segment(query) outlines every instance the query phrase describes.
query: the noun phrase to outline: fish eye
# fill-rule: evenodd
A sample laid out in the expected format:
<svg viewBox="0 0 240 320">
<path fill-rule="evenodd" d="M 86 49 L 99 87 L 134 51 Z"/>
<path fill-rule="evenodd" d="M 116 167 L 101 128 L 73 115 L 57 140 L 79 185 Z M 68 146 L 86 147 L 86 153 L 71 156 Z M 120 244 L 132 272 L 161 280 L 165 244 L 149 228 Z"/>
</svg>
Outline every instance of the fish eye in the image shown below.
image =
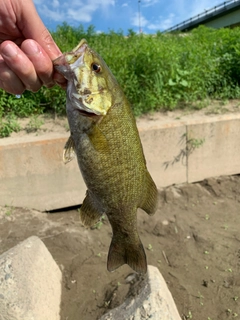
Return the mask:
<svg viewBox="0 0 240 320">
<path fill-rule="evenodd" d="M 101 70 L 101 66 L 100 65 L 96 63 L 92 63 L 92 70 L 97 73 L 99 73 Z"/>
</svg>

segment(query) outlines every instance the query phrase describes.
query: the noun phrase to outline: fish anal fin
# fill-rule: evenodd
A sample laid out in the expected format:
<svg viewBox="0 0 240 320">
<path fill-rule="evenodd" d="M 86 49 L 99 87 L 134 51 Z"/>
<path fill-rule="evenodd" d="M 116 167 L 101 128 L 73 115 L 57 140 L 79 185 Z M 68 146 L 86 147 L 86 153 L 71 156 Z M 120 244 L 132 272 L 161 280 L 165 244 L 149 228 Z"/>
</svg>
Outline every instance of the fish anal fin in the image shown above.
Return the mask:
<svg viewBox="0 0 240 320">
<path fill-rule="evenodd" d="M 97 223 L 101 217 L 103 213 L 100 212 L 100 210 L 98 210 L 96 205 L 90 194 L 87 191 L 87 194 L 80 209 L 80 217 L 82 222 L 84 226 L 89 227 L 90 227 Z"/>
<path fill-rule="evenodd" d="M 140 208 L 150 215 L 153 215 L 155 212 L 157 208 L 158 200 L 158 191 L 156 186 L 154 182 L 149 173 L 148 171 L 147 174 L 147 181 L 145 187 L 146 187 L 145 196 L 140 206 Z"/>
<path fill-rule="evenodd" d="M 64 164 L 66 164 L 71 161 L 75 158 L 75 146 L 72 136 L 70 136 L 66 143 L 64 147 L 63 154 L 63 160 Z"/>
<path fill-rule="evenodd" d="M 123 241 L 123 238 L 116 236 L 113 233 L 113 236 L 108 255 L 107 267 L 108 271 L 112 272 L 124 264 L 128 264 L 132 269 L 138 273 L 146 274 L 147 270 L 147 264 L 146 255 L 142 243 L 138 237 L 138 241 L 129 241 L 129 238 L 127 241 Z"/>
</svg>

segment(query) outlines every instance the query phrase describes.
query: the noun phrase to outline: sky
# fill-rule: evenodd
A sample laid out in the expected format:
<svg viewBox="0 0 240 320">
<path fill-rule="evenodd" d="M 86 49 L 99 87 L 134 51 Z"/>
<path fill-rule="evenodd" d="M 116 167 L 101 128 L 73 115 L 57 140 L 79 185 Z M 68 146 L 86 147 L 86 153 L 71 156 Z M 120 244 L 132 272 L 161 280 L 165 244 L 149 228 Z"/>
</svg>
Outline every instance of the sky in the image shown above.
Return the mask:
<svg viewBox="0 0 240 320">
<path fill-rule="evenodd" d="M 221 0 L 50 0 L 34 0 L 35 5 L 40 16 L 47 28 L 52 31 L 55 31 L 57 26 L 65 22 L 74 27 L 78 27 L 81 23 L 86 28 L 91 25 L 95 25 L 95 31 L 100 32 L 107 32 L 110 30 L 117 31 L 122 30 L 126 35 L 129 29 L 131 29 L 138 33 L 141 28 L 141 32 L 148 33 L 154 33 L 157 31 L 163 31 L 181 22 L 215 6 L 225 1 Z"/>
</svg>

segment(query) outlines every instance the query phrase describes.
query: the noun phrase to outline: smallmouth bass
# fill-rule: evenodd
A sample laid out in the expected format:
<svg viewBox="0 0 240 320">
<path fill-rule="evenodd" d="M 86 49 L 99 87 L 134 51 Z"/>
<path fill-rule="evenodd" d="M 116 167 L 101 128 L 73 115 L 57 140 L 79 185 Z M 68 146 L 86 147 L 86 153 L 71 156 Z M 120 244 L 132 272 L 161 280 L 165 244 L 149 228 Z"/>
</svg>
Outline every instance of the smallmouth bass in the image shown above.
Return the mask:
<svg viewBox="0 0 240 320">
<path fill-rule="evenodd" d="M 128 264 L 135 272 L 146 273 L 147 269 L 147 264 L 145 252 L 137 231 L 137 208 L 141 208 L 150 215 L 154 214 L 157 204 L 157 189 L 147 169 L 145 159 L 134 116 L 127 100 L 122 90 L 106 64 L 100 56 L 88 46 L 87 42 L 83 39 L 72 51 L 64 54 L 54 61 L 54 68 L 68 80 L 66 109 L 71 135 L 64 148 L 64 162 L 72 161 L 75 152 L 77 156 L 79 167 L 88 190 L 80 210 L 80 216 L 84 225 L 88 227 L 94 225 L 103 214 L 107 215 L 112 228 L 113 235 L 108 255 L 107 267 L 109 271 L 113 271 L 124 264 Z"/>
</svg>

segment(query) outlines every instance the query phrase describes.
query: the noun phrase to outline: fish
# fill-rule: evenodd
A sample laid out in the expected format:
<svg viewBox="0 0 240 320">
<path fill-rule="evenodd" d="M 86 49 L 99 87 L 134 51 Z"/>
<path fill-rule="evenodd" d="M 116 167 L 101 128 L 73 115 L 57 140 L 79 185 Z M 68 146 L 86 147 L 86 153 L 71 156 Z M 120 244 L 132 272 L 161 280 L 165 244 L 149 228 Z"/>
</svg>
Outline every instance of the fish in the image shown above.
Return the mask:
<svg viewBox="0 0 240 320">
<path fill-rule="evenodd" d="M 157 209 L 158 190 L 147 168 L 144 154 L 135 119 L 130 105 L 119 84 L 105 62 L 97 52 L 90 48 L 86 40 L 82 39 L 78 45 L 70 52 L 64 53 L 54 61 L 54 68 L 67 79 L 66 110 L 71 134 L 64 148 L 63 157 L 65 163 L 71 161 L 76 155 L 81 173 L 87 187 L 86 196 L 80 208 L 80 217 L 83 224 L 87 227 L 91 227 L 99 221 L 103 214 L 107 215 L 112 229 L 112 238 L 108 253 L 107 266 L 108 271 L 113 271 L 127 263 L 135 272 L 143 274 L 147 273 L 147 263 L 145 251 L 137 230 L 137 209 L 141 208 L 149 215 L 153 215 Z"/>
</svg>

